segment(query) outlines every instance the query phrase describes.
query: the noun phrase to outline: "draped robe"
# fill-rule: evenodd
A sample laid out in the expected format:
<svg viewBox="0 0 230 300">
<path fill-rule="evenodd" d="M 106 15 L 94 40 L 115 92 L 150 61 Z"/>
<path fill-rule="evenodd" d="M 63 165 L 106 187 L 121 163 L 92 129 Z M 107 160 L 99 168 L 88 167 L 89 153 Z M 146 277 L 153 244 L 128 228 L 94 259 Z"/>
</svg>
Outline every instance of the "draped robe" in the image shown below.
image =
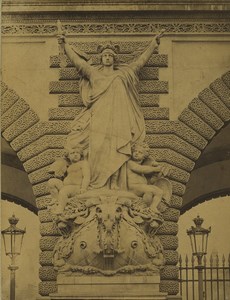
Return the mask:
<svg viewBox="0 0 230 300">
<path fill-rule="evenodd" d="M 90 188 L 101 188 L 108 184 L 109 180 L 116 174 L 118 175 L 118 184 L 121 189 L 125 188 L 126 184 L 126 163 L 131 156 L 131 147 L 133 143 L 143 141 L 145 137 L 145 125 L 144 118 L 138 103 L 138 93 L 136 87 L 138 80 L 135 69 L 128 66 L 122 66 L 117 69 L 109 76 L 103 74 L 99 69 L 87 64 L 80 70 L 83 75 L 80 85 L 80 92 L 83 102 L 86 107 L 74 120 L 72 126 L 71 131 L 67 138 L 67 147 L 72 147 L 80 144 L 88 154 L 91 175 Z"/>
</svg>

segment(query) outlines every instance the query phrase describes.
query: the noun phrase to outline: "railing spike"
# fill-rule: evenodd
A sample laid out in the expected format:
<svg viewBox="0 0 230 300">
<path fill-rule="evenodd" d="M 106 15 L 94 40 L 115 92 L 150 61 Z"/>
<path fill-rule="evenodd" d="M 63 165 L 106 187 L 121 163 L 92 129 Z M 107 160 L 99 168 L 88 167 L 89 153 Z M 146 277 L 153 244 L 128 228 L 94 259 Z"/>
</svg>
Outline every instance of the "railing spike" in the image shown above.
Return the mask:
<svg viewBox="0 0 230 300">
<path fill-rule="evenodd" d="M 216 256 L 216 265 L 219 266 L 219 257 L 217 253 Z"/>
<path fill-rule="evenodd" d="M 206 256 L 204 256 L 204 264 L 206 267 L 206 263 L 207 261 Z"/>
<path fill-rule="evenodd" d="M 180 254 L 179 259 L 180 266 L 182 263 L 182 256 Z"/>
<path fill-rule="evenodd" d="M 194 265 L 195 259 L 193 255 L 192 254 L 191 261 L 193 267 Z"/>
</svg>

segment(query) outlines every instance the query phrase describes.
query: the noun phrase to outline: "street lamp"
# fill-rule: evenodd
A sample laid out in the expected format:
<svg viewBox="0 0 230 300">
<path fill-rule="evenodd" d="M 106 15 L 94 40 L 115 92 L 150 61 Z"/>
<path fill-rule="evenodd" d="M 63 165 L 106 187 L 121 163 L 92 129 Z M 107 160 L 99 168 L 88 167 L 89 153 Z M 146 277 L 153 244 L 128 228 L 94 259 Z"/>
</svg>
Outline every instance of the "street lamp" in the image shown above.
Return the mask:
<svg viewBox="0 0 230 300">
<path fill-rule="evenodd" d="M 23 237 L 26 231 L 18 228 L 16 226 L 19 220 L 20 219 L 16 218 L 14 214 L 7 220 L 9 220 L 10 226 L 4 230 L 1 231 L 1 232 L 3 239 L 5 251 L 6 255 L 10 257 L 11 259 L 11 263 L 8 268 L 10 271 L 10 300 L 15 300 L 15 272 L 18 268 L 15 264 L 15 260 L 17 255 L 20 255 L 22 245 Z"/>
<path fill-rule="evenodd" d="M 201 219 L 199 215 L 197 217 L 193 219 L 194 222 L 196 226 L 197 227 L 191 226 L 191 228 L 187 230 L 187 233 L 190 238 L 191 245 L 192 249 L 192 254 L 197 257 L 198 264 L 196 268 L 198 269 L 198 280 L 199 296 L 199 300 L 203 300 L 203 270 L 204 266 L 202 264 L 202 260 L 203 256 L 207 254 L 207 250 L 208 236 L 211 231 L 211 227 L 208 228 L 210 229 L 205 229 L 201 226 L 204 220 L 202 217 Z"/>
</svg>

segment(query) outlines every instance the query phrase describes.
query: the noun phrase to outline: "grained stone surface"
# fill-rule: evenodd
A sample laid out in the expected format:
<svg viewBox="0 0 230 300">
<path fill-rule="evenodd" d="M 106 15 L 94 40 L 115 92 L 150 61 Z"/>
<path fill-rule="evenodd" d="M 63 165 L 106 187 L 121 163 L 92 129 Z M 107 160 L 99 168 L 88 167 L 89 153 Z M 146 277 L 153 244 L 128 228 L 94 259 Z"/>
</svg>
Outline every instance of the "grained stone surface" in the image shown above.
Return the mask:
<svg viewBox="0 0 230 300">
<path fill-rule="evenodd" d="M 40 234 L 43 236 L 55 236 L 59 234 L 59 232 L 57 226 L 52 222 L 49 222 L 45 223 L 41 223 L 40 226 Z"/>
<path fill-rule="evenodd" d="M 48 173 L 50 168 L 50 166 L 46 166 L 40 169 L 30 173 L 28 176 L 30 181 L 33 185 L 46 181 L 52 177 L 52 175 Z"/>
<path fill-rule="evenodd" d="M 21 98 L 15 103 L 2 115 L 1 122 L 1 127 L 2 131 L 3 131 L 14 122 L 29 109 L 29 105 Z"/>
<path fill-rule="evenodd" d="M 163 217 L 165 221 L 169 221 L 176 222 L 178 221 L 180 215 L 180 211 L 177 209 L 173 208 L 169 208 L 164 212 L 163 213 Z"/>
<path fill-rule="evenodd" d="M 73 106 L 79 107 L 83 107 L 83 103 L 80 94 L 76 93 L 68 94 L 62 94 L 58 95 L 58 101 L 59 107 L 75 107 Z M 159 106 L 159 95 L 157 94 L 139 94 L 139 97 L 140 105 L 144 107 L 152 107 Z"/>
<path fill-rule="evenodd" d="M 38 139 L 19 151 L 17 154 L 20 160 L 23 162 L 37 155 L 45 150 L 52 148 L 61 149 L 63 148 L 66 140 L 66 135 L 45 135 Z"/>
<path fill-rule="evenodd" d="M 4 131 L 3 134 L 4 138 L 8 141 L 12 141 L 14 139 L 22 133 L 27 129 L 29 128 L 39 121 L 39 119 L 35 112 L 31 111 L 33 110 L 28 110 L 19 118 Z"/>
<path fill-rule="evenodd" d="M 208 140 L 209 140 L 214 136 L 215 132 L 212 128 L 199 117 L 189 109 L 187 108 L 186 108 L 179 117 L 179 120 L 185 123 L 185 124 L 193 129 L 201 135 Z"/>
<path fill-rule="evenodd" d="M 49 195 L 43 195 L 45 196 L 37 197 L 36 200 L 36 204 L 38 209 L 41 210 L 46 209 L 48 204 L 49 204 L 51 200 L 51 196 Z"/>
<path fill-rule="evenodd" d="M 189 105 L 189 108 L 195 113 L 210 126 L 215 130 L 219 130 L 224 124 L 222 120 L 207 106 L 198 98 L 196 98 L 192 100 Z"/>
<path fill-rule="evenodd" d="M 229 89 L 230 89 L 230 71 L 226 72 L 222 77 L 222 79 Z"/>
<path fill-rule="evenodd" d="M 82 109 L 81 107 L 61 107 L 57 108 L 50 108 L 49 111 L 49 120 L 74 120 L 76 116 L 76 115 L 80 113 Z M 169 110 L 168 108 L 148 107 L 143 107 L 142 109 L 145 119 L 163 120 L 167 120 L 169 117 Z"/>
<path fill-rule="evenodd" d="M 7 85 L 3 82 L 1 80 L 1 95 L 3 95 L 6 91 L 8 89 Z"/>
<path fill-rule="evenodd" d="M 57 240 L 61 237 L 57 235 L 55 236 L 42 236 L 40 240 L 40 249 L 43 251 L 51 251 L 53 250 L 55 245 L 57 242 Z"/>
<path fill-rule="evenodd" d="M 168 178 L 179 182 L 184 183 L 186 184 L 188 181 L 190 174 L 191 173 L 186 172 L 186 171 L 176 167 L 169 164 L 166 164 L 170 169 L 168 176 Z"/>
<path fill-rule="evenodd" d="M 179 256 L 177 251 L 171 250 L 164 250 L 164 255 L 166 262 L 166 264 L 172 265 L 176 265 L 178 262 Z M 47 255 L 48 257 L 48 254 Z"/>
<path fill-rule="evenodd" d="M 153 54 L 145 66 L 160 67 L 167 67 L 168 65 L 168 56 L 164 54 Z M 55 67 L 59 67 L 60 63 L 60 59 L 59 56 L 51 56 L 50 59 L 50 67 L 57 68 Z M 118 55 L 118 60 L 126 62 L 133 58 L 132 57 L 132 56 L 128 54 L 121 54 L 123 55 Z M 99 64 L 100 60 L 100 59 L 99 55 L 92 55 L 92 63 L 95 64 Z M 68 58 L 67 60 L 67 67 L 74 67 L 74 66 L 70 60 Z"/>
<path fill-rule="evenodd" d="M 4 92 L 1 98 L 1 115 L 2 115 L 16 102 L 19 98 L 19 97 L 14 90 L 10 89 L 7 89 L 6 85 L 5 84 L 5 89 L 3 89 Z"/>
<path fill-rule="evenodd" d="M 40 253 L 39 256 L 39 261 L 41 266 L 52 266 L 53 251 L 44 251 Z M 171 255 L 169 254 L 168 253 L 169 260 L 172 261 L 172 259 L 170 260 Z"/>
<path fill-rule="evenodd" d="M 164 148 L 154 148 L 150 150 L 150 155 L 158 161 L 161 162 L 165 162 L 170 163 L 170 164 L 180 168 L 187 171 L 191 171 L 194 167 L 195 163 L 193 161 L 182 155 L 173 150 Z"/>
<path fill-rule="evenodd" d="M 204 149 L 208 142 L 205 138 L 195 131 L 182 122 L 180 121 L 176 121 L 173 123 L 174 127 L 174 131 L 176 135 L 185 141 L 197 148 L 201 150 Z"/>
<path fill-rule="evenodd" d="M 179 196 L 183 196 L 185 191 L 185 185 L 181 183 L 171 180 L 172 186 L 173 195 L 174 194 Z"/>
<path fill-rule="evenodd" d="M 223 81 L 222 79 L 218 78 L 212 83 L 211 83 L 210 87 L 213 92 L 223 101 L 226 106 L 230 109 L 230 90 L 227 86 Z"/>
<path fill-rule="evenodd" d="M 33 185 L 32 190 L 33 188 L 33 192 L 36 197 L 38 197 L 49 194 L 49 190 L 47 184 L 47 182 L 41 182 L 43 183 L 39 183 L 35 185 Z"/>
<path fill-rule="evenodd" d="M 159 236 L 160 235 L 169 234 L 176 235 L 178 231 L 178 224 L 174 222 L 169 221 L 165 221 L 160 227 L 157 232 Z"/>
<path fill-rule="evenodd" d="M 38 213 L 38 216 L 41 223 L 53 222 L 52 221 L 52 215 L 49 210 L 45 209 L 44 210 L 40 210 Z"/>
<path fill-rule="evenodd" d="M 230 120 L 230 111 L 227 107 L 222 101 L 222 100 L 215 95 L 211 89 L 205 89 L 199 94 L 199 98 L 208 106 L 209 106 L 212 111 L 224 121 L 226 121 Z"/>
<path fill-rule="evenodd" d="M 178 240 L 177 236 L 169 235 L 160 235 L 158 236 L 161 241 L 161 242 L 163 246 L 164 250 L 176 250 L 178 246 Z"/>
<path fill-rule="evenodd" d="M 175 195 L 172 195 L 170 203 L 171 208 L 173 208 L 180 209 L 182 205 L 183 201 L 183 198 L 179 196 Z"/>
<path fill-rule="evenodd" d="M 80 78 L 77 69 L 73 67 L 69 67 L 71 68 L 61 68 L 59 71 L 59 80 L 75 80 Z M 151 80 L 149 79 L 157 80 L 159 75 L 159 70 L 158 68 L 150 67 L 143 67 L 140 72 L 139 74 L 139 78 L 145 80 Z"/>
<path fill-rule="evenodd" d="M 79 81 L 77 80 L 64 80 L 62 81 L 54 81 L 50 82 L 49 88 L 49 92 L 52 94 L 71 93 L 78 93 L 79 91 Z M 159 94 L 168 92 L 168 84 L 166 81 L 152 80 L 141 80 L 138 85 L 138 91 L 141 93 L 159 93 Z"/>
<path fill-rule="evenodd" d="M 53 293 L 57 292 L 57 288 L 56 281 L 44 281 L 39 283 L 39 294 L 42 296 L 47 296 L 51 293 Z"/>
<path fill-rule="evenodd" d="M 163 135 L 151 134 L 153 135 L 147 135 L 146 140 L 152 148 L 168 148 L 178 152 L 179 153 L 195 161 L 200 155 L 201 151 L 199 150 L 182 139 L 178 137 L 171 134 L 167 134 Z"/>
<path fill-rule="evenodd" d="M 160 291 L 162 292 L 166 292 L 170 295 L 177 295 L 179 292 L 179 282 L 176 280 L 161 280 L 160 285 Z"/>
<path fill-rule="evenodd" d="M 173 122 L 168 120 L 150 120 L 152 121 L 146 120 L 145 124 L 146 132 L 149 133 L 155 134 L 159 133 L 160 134 L 173 133 L 174 129 L 173 126 Z"/>
<path fill-rule="evenodd" d="M 25 169 L 27 173 L 31 173 L 31 172 L 41 168 L 48 165 L 54 161 L 55 159 L 64 155 L 64 150 L 60 149 L 48 149 L 50 150 L 45 150 L 44 152 L 40 154 L 35 157 L 28 160 L 23 164 Z"/>
<path fill-rule="evenodd" d="M 160 275 L 161 279 L 170 280 L 174 280 L 178 279 L 178 276 L 179 270 L 177 266 L 169 265 L 167 265 L 161 270 Z"/>
<path fill-rule="evenodd" d="M 39 268 L 39 276 L 40 280 L 45 281 L 52 281 L 56 280 L 57 276 L 57 273 L 52 266 L 44 266 Z"/>
</svg>

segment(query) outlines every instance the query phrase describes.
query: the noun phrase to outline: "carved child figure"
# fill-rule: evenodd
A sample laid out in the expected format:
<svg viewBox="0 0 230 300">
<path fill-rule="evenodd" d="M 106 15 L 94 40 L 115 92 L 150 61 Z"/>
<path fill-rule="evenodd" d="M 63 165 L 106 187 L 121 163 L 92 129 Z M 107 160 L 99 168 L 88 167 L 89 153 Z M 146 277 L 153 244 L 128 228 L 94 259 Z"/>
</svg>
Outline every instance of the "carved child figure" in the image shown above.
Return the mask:
<svg viewBox="0 0 230 300">
<path fill-rule="evenodd" d="M 162 199 L 163 194 L 163 190 L 156 186 L 147 184 L 147 180 L 145 175 L 149 174 L 158 173 L 162 172 L 163 167 L 161 166 L 155 161 L 152 162 L 152 165 L 143 165 L 144 160 L 149 157 L 149 147 L 145 142 L 140 144 L 134 144 L 132 148 L 132 155 L 131 159 L 127 163 L 128 186 L 129 190 L 134 192 L 138 196 L 143 198 L 147 205 L 151 207 L 154 211 L 158 212 L 157 207 Z"/>
<path fill-rule="evenodd" d="M 59 178 L 63 176 L 66 171 L 67 175 L 63 181 L 59 179 L 55 178 L 50 179 L 48 182 L 49 189 L 52 196 L 57 199 L 58 205 L 54 212 L 57 214 L 61 214 L 64 210 L 69 198 L 74 196 L 78 194 L 86 192 L 90 182 L 90 174 L 89 165 L 87 160 L 83 160 L 83 151 L 81 147 L 78 146 L 68 150 L 67 158 L 70 162 L 64 160 L 58 162 L 54 162 L 53 167 L 53 171 L 55 176 Z M 65 167 L 63 167 L 63 161 L 65 162 Z M 57 167 L 57 165 L 60 166 L 60 171 Z"/>
</svg>

